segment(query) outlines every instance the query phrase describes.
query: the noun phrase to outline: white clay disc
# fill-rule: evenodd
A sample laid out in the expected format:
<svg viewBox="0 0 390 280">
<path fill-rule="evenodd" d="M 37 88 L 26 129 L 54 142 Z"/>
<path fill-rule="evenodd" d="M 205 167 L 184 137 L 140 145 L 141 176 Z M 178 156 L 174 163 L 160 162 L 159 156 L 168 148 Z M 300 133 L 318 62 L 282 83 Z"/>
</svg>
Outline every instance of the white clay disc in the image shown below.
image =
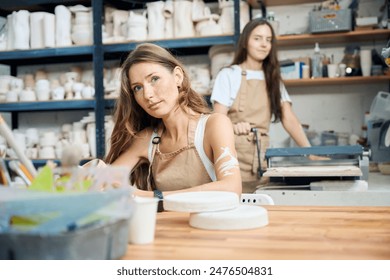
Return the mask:
<svg viewBox="0 0 390 280">
<path fill-rule="evenodd" d="M 192 213 L 190 216 L 189 223 L 192 227 L 201 229 L 212 230 L 236 230 L 253 229 L 265 226 L 268 224 L 268 213 L 266 209 L 259 206 L 241 205 L 234 209 L 230 210 L 214 212 Z"/>
<path fill-rule="evenodd" d="M 164 197 L 164 209 L 168 211 L 184 212 L 191 213 L 213 211 L 218 211 L 232 209 L 239 206 L 239 197 L 236 193 L 223 191 L 202 191 L 200 192 L 188 192 L 168 195 Z"/>
</svg>

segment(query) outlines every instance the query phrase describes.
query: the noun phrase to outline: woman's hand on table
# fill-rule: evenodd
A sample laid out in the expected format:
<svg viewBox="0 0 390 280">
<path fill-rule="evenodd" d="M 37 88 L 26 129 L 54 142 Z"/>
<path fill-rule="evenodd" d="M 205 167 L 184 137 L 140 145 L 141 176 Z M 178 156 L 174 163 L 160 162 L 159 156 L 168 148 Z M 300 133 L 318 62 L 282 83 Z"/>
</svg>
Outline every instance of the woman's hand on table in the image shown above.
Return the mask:
<svg viewBox="0 0 390 280">
<path fill-rule="evenodd" d="M 310 155 L 307 157 L 311 160 L 329 160 L 332 158 L 322 156 L 314 155 Z"/>
</svg>

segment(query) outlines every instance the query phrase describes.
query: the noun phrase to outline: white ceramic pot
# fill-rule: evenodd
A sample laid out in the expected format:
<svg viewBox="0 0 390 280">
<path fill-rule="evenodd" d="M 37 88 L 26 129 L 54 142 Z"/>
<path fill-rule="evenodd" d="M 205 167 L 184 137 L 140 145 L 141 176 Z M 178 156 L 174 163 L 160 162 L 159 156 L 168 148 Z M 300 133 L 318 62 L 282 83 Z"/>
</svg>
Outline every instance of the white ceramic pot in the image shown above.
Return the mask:
<svg viewBox="0 0 390 280">
<path fill-rule="evenodd" d="M 82 89 L 81 94 L 84 99 L 90 99 L 94 97 L 95 93 L 95 89 L 91 86 L 86 86 Z"/>
<path fill-rule="evenodd" d="M 71 34 L 71 13 L 69 9 L 65 6 L 63 5 L 57 5 L 55 8 L 55 42 L 57 47 L 61 47 L 70 46 L 72 45 Z"/>
<path fill-rule="evenodd" d="M 194 25 L 192 19 L 192 3 L 191 1 L 187 1 L 183 0 L 185 1 L 175 1 L 174 4 L 174 14 L 173 18 L 174 30 L 174 37 L 177 38 L 184 38 L 188 37 L 190 38 L 195 36 L 195 32 Z"/>
<path fill-rule="evenodd" d="M 31 88 L 27 87 L 25 90 L 22 90 L 19 96 L 20 101 L 26 102 L 35 101 L 37 100 L 36 94 Z"/>
<path fill-rule="evenodd" d="M 91 45 L 93 41 L 92 34 L 92 30 L 88 30 L 84 28 L 80 29 L 75 29 L 75 30 L 71 35 L 72 40 L 75 45 Z"/>
<path fill-rule="evenodd" d="M 233 45 L 214 45 L 216 46 L 212 46 L 209 50 L 209 56 L 211 60 L 211 77 L 215 78 L 220 69 L 228 65 L 232 62 L 234 55 L 234 49 Z"/>
<path fill-rule="evenodd" d="M 11 14 L 13 14 L 12 19 L 12 23 L 11 25 L 13 29 L 14 43 L 14 49 L 19 50 L 25 50 L 30 48 L 30 29 L 29 18 L 30 14 L 29 11 L 25 10 L 18 10 L 20 11 L 15 11 Z"/>
<path fill-rule="evenodd" d="M 33 146 L 38 144 L 39 142 L 39 134 L 37 129 L 35 128 L 29 128 L 27 129 L 26 130 L 26 143 L 27 147 L 33 147 Z"/>
<path fill-rule="evenodd" d="M 165 3 L 162 1 L 157 1 L 153 2 L 149 2 L 146 4 L 147 8 L 148 26 L 148 39 L 163 39 L 164 37 L 165 20 L 164 13 Z"/>
<path fill-rule="evenodd" d="M 146 11 L 141 14 L 138 14 L 132 11 L 130 11 L 130 15 L 128 19 L 127 26 L 127 39 L 131 41 L 142 41 L 146 40 L 148 35 L 147 30 L 147 24 Z"/>
<path fill-rule="evenodd" d="M 55 150 L 53 146 L 47 146 L 45 147 L 41 147 L 39 150 L 39 158 L 44 159 L 54 159 L 55 157 Z"/>
<path fill-rule="evenodd" d="M 17 102 L 18 100 L 18 92 L 15 90 L 11 90 L 7 92 L 6 95 L 6 101 L 9 102 Z"/>
<path fill-rule="evenodd" d="M 55 24 L 56 18 L 54 14 L 50 13 L 46 13 L 44 14 L 43 23 L 43 43 L 45 48 L 54 48 L 56 45 L 55 28 Z"/>
<path fill-rule="evenodd" d="M 45 14 L 44 12 L 34 12 L 30 13 L 30 25 L 31 29 L 35 32 L 31 32 L 30 41 L 30 45 L 32 49 L 37 49 L 44 48 L 44 44 L 43 39 L 44 36 L 43 31 L 43 22 Z"/>
<path fill-rule="evenodd" d="M 55 100 L 64 100 L 65 96 L 65 91 L 64 87 L 59 87 L 61 86 L 54 88 L 52 91 L 52 99 Z"/>
</svg>

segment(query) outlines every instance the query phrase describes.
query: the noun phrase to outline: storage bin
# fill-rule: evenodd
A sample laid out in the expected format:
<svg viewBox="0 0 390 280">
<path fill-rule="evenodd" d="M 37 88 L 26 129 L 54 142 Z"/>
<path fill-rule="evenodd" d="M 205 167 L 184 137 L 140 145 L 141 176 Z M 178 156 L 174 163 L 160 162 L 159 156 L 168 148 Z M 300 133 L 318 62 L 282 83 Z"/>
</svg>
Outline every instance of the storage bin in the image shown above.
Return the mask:
<svg viewBox="0 0 390 280">
<path fill-rule="evenodd" d="M 103 224 L 99 224 L 64 233 L 52 234 L 8 233 L 0 233 L 0 260 L 62 260 L 77 260 L 88 259 L 99 260 L 118 259 L 126 253 L 128 241 L 128 219 L 120 219 L 115 221 L 110 221 Z"/>
<path fill-rule="evenodd" d="M 310 33 L 334 32 L 341 31 L 352 31 L 352 14 L 350 9 L 342 9 L 340 10 L 334 10 L 312 11 L 309 14 L 309 25 Z"/>
<path fill-rule="evenodd" d="M 385 120 L 390 119 L 390 93 L 381 91 L 379 92 L 378 92 L 373 101 L 371 104 L 370 111 L 370 115 L 369 119 L 372 120 L 383 119 Z"/>
</svg>

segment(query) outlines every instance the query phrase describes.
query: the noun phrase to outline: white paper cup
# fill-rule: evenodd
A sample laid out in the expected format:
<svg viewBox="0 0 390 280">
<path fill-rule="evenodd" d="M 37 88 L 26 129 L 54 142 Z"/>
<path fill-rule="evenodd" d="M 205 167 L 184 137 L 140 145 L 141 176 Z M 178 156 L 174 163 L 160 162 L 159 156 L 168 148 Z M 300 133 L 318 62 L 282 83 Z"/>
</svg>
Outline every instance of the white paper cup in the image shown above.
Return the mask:
<svg viewBox="0 0 390 280">
<path fill-rule="evenodd" d="M 372 55 L 371 50 L 361 50 L 360 53 L 360 61 L 362 73 L 363 76 L 370 76 L 371 74 L 372 59 Z"/>
<path fill-rule="evenodd" d="M 135 197 L 133 202 L 134 204 L 133 211 L 132 215 L 130 219 L 128 241 L 133 244 L 151 244 L 154 240 L 156 219 L 157 207 L 159 199 L 157 198 Z"/>
<path fill-rule="evenodd" d="M 302 68 L 302 78 L 306 79 L 310 78 L 310 69 L 308 65 L 303 65 Z"/>
<path fill-rule="evenodd" d="M 338 73 L 337 74 L 338 70 L 337 72 L 338 68 L 338 65 L 336 64 L 328 64 L 327 67 L 328 72 L 328 76 L 329 78 L 333 78 L 337 77 Z"/>
<path fill-rule="evenodd" d="M 341 63 L 339 65 L 339 75 L 342 77 L 344 77 L 346 73 L 346 64 L 342 63 Z"/>
</svg>

